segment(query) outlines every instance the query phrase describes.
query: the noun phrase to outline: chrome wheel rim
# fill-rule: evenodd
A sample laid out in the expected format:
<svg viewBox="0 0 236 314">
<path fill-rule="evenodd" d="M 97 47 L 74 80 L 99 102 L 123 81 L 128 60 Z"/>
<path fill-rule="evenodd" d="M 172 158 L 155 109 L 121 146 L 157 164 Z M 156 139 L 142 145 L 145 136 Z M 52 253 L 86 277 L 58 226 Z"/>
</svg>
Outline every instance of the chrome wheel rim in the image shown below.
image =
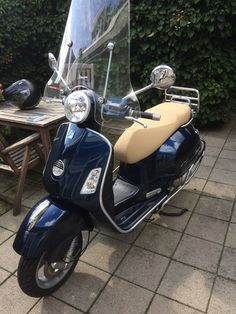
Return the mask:
<svg viewBox="0 0 236 314">
<path fill-rule="evenodd" d="M 74 265 L 74 261 L 79 255 L 81 251 L 81 245 L 77 246 L 77 251 L 73 250 L 73 252 L 71 252 L 71 248 L 75 240 L 76 241 L 77 239 L 77 245 L 78 243 L 78 235 L 72 242 L 70 247 L 64 259 L 60 261 L 52 263 L 48 263 L 46 259 L 45 258 L 46 253 L 43 254 L 40 259 L 37 267 L 35 277 L 37 285 L 42 289 L 49 289 L 55 286 L 61 282 L 65 277 L 68 273 L 73 265 Z M 68 256 L 68 252 L 70 252 L 70 256 Z"/>
</svg>

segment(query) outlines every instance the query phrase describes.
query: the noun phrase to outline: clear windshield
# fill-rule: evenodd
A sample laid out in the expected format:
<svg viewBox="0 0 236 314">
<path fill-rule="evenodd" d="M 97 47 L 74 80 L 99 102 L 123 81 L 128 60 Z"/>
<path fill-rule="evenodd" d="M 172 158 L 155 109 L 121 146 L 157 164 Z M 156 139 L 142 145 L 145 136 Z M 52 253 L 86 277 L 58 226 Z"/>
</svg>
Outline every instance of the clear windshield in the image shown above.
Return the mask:
<svg viewBox="0 0 236 314">
<path fill-rule="evenodd" d="M 132 92 L 132 87 L 130 81 L 130 44 L 129 23 L 130 15 L 129 0 L 72 0 L 71 6 L 60 51 L 58 62 L 59 73 L 69 86 L 71 88 L 81 85 L 94 90 L 98 95 L 106 98 L 111 104 L 117 104 L 124 103 L 123 97 Z M 97 105 L 95 111 L 95 117 L 98 123 L 111 128 L 125 128 L 130 125 L 129 123 L 106 116 L 101 105 Z M 54 73 L 46 86 L 44 96 L 48 98 L 55 99 L 60 98 L 60 90 L 64 88 L 62 81 L 56 73 Z M 129 105 L 132 109 L 139 110 L 139 104 L 135 96 L 133 99 L 129 99 Z M 110 70 L 108 70 L 110 63 Z"/>
</svg>

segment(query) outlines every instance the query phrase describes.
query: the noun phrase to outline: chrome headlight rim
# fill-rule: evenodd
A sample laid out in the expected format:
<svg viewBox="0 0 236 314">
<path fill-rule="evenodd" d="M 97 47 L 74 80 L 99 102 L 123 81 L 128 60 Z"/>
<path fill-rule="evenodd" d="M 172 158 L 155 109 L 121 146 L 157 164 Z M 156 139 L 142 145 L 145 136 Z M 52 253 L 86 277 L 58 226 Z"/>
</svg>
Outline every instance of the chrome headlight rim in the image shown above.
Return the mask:
<svg viewBox="0 0 236 314">
<path fill-rule="evenodd" d="M 65 99 L 64 104 L 64 109 L 66 117 L 70 122 L 77 123 L 82 123 L 86 121 L 87 120 L 91 110 L 91 101 L 88 95 L 82 90 L 77 90 L 75 91 L 74 91 Z M 76 112 L 72 112 L 72 106 L 77 106 L 75 105 L 81 106 L 85 106 L 85 110 L 81 116 L 81 117 L 76 116 Z"/>
</svg>

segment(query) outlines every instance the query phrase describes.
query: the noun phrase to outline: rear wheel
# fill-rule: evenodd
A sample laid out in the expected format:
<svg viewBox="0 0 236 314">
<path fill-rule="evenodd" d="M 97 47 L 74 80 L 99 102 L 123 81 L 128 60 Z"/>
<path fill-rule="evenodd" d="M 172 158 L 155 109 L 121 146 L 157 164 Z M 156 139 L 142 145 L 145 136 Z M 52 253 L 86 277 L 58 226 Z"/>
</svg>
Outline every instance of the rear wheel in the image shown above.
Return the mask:
<svg viewBox="0 0 236 314">
<path fill-rule="evenodd" d="M 63 259 L 59 261 L 51 263 L 47 261 L 47 252 L 45 252 L 39 257 L 35 259 L 21 257 L 18 268 L 18 281 L 21 288 L 23 292 L 30 296 L 35 297 L 42 297 L 50 294 L 57 290 L 62 284 L 66 281 L 73 271 L 79 259 L 80 255 L 82 251 L 82 236 L 80 232 L 73 240 L 68 251 Z"/>
</svg>

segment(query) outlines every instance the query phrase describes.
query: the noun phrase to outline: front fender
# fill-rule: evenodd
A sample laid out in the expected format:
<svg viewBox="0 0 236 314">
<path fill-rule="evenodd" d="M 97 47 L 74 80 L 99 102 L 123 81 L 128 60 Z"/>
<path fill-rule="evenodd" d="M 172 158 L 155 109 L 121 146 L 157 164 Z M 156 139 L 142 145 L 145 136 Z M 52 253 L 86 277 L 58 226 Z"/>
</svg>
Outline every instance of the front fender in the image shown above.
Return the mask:
<svg viewBox="0 0 236 314">
<path fill-rule="evenodd" d="M 71 241 L 81 230 L 93 230 L 93 224 L 91 219 L 87 212 L 63 201 L 56 200 L 49 196 L 49 197 L 44 198 L 33 207 L 27 215 L 21 225 L 14 241 L 13 247 L 16 252 L 26 258 L 36 258 L 42 255 L 45 251 L 52 262 L 63 258 L 69 247 Z M 38 215 L 37 221 L 33 226 L 31 225 L 32 221 L 42 208 L 43 210 L 42 216 Z M 32 229 L 29 228 L 30 225 Z"/>
</svg>

